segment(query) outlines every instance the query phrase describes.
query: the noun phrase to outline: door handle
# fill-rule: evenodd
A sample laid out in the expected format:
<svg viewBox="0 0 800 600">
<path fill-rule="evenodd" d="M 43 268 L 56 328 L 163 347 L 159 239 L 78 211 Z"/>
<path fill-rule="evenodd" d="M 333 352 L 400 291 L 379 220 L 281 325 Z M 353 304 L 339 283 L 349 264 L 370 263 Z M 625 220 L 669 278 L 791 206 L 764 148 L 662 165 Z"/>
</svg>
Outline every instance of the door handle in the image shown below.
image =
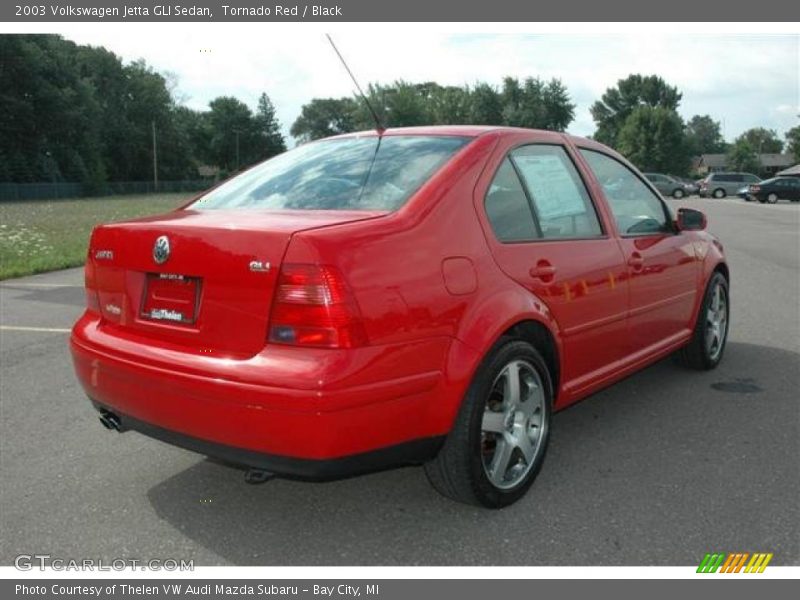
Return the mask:
<svg viewBox="0 0 800 600">
<path fill-rule="evenodd" d="M 535 279 L 539 279 L 546 283 L 552 281 L 556 272 L 556 268 L 547 261 L 545 260 L 540 260 L 535 267 L 532 267 L 529 272 L 530 276 Z"/>
<path fill-rule="evenodd" d="M 628 265 L 635 271 L 641 271 L 644 265 L 644 260 L 642 256 L 639 252 L 633 252 L 628 261 Z"/>
</svg>

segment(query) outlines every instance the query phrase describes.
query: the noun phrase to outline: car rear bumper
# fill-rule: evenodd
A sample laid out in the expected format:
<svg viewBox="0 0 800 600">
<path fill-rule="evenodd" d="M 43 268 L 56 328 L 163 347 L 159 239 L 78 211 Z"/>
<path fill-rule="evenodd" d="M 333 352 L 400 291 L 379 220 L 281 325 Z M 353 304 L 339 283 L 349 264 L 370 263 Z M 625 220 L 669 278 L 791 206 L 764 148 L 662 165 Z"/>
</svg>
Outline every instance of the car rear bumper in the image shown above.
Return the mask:
<svg viewBox="0 0 800 600">
<path fill-rule="evenodd" d="M 391 467 L 420 464 L 433 457 L 444 442 L 445 436 L 437 436 L 412 440 L 366 452 L 329 459 L 309 459 L 266 453 L 214 442 L 184 434 L 148 423 L 120 413 L 113 413 L 118 419 L 121 431 L 136 431 L 152 438 L 238 466 L 266 471 L 284 477 L 318 481 L 337 479 L 372 472 Z M 106 415 L 109 411 L 109 407 L 94 403 L 96 409 Z"/>
<path fill-rule="evenodd" d="M 444 339 L 423 341 L 396 347 L 371 347 L 355 350 L 302 351 L 302 357 L 289 358 L 296 348 L 274 346 L 253 357 L 238 360 L 175 352 L 107 331 L 97 316 L 87 312 L 74 326 L 70 345 L 77 378 L 96 407 L 115 413 L 125 427 L 217 458 L 286 475 L 322 478 L 360 472 L 391 462 L 398 464 L 422 461 L 434 454 L 448 426 L 431 409 L 441 394 L 443 361 L 450 341 Z M 395 367 L 389 372 L 387 361 Z"/>
</svg>

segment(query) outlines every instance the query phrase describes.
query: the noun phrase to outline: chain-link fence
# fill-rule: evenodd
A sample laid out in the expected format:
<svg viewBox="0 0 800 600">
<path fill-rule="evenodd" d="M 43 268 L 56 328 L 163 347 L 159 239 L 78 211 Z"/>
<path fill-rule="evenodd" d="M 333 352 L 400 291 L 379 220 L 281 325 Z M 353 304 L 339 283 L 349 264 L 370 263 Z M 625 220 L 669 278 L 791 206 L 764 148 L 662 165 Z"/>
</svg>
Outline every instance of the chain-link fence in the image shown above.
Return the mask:
<svg viewBox="0 0 800 600">
<path fill-rule="evenodd" d="M 91 191 L 81 183 L 56 182 L 52 183 L 0 183 L 0 201 L 32 200 L 45 199 L 72 198 L 88 196 L 97 196 L 133 194 L 189 192 L 201 191 L 210 187 L 215 182 L 207 179 L 197 180 L 159 181 L 157 188 L 152 181 L 118 182 L 110 182 L 96 186 Z"/>
</svg>

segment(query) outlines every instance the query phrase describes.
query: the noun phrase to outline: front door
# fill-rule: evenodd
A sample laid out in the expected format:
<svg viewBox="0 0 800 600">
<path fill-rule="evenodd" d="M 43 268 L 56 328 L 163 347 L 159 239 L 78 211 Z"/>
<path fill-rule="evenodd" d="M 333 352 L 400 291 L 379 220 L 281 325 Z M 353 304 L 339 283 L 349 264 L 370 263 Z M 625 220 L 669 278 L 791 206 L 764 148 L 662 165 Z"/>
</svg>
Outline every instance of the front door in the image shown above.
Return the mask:
<svg viewBox="0 0 800 600">
<path fill-rule="evenodd" d="M 693 326 L 692 318 L 697 299 L 698 280 L 700 267 L 692 242 L 674 228 L 670 214 L 663 200 L 628 167 L 614 158 L 599 151 L 581 149 L 581 153 L 586 160 L 603 188 L 620 236 L 620 246 L 626 262 L 629 294 L 629 336 L 632 353 L 657 351 L 659 346 L 668 346 L 678 338 L 689 333 Z"/>
</svg>

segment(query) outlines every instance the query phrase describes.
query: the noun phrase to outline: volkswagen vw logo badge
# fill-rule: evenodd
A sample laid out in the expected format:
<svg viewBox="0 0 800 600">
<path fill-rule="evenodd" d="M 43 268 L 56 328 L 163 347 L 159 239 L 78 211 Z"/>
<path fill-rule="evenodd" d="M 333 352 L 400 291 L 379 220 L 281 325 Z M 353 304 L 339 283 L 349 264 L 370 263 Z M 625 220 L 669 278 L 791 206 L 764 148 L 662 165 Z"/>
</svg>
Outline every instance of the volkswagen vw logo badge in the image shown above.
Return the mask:
<svg viewBox="0 0 800 600">
<path fill-rule="evenodd" d="M 167 236 L 159 236 L 155 242 L 153 249 L 153 259 L 158 264 L 162 264 L 166 262 L 170 255 L 170 243 Z"/>
</svg>

